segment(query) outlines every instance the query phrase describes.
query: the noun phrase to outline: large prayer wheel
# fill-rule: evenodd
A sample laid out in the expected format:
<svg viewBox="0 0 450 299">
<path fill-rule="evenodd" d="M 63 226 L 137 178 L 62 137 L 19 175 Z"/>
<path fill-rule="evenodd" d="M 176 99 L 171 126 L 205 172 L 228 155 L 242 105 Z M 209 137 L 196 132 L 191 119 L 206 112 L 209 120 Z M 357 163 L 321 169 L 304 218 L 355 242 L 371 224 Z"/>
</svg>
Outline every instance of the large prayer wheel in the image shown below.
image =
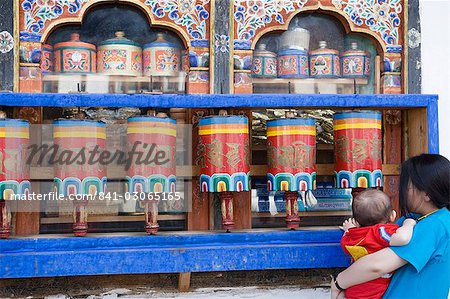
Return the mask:
<svg viewBox="0 0 450 299">
<path fill-rule="evenodd" d="M 382 113 L 375 111 L 353 111 L 347 112 L 335 113 L 334 118 L 335 158 L 335 179 L 337 188 L 368 188 L 381 187 L 383 183 L 382 176 Z"/>
<path fill-rule="evenodd" d="M 2 118 L 0 121 L 0 159 L 1 163 L 0 184 L 0 238 L 5 238 L 9 237 L 11 230 L 11 214 L 6 200 L 11 200 L 18 196 L 21 198 L 27 197 L 30 192 L 29 170 L 27 150 L 29 141 L 29 123 L 24 120 L 8 119 Z"/>
<path fill-rule="evenodd" d="M 63 164 L 59 163 L 55 163 L 55 191 L 65 197 L 70 197 L 86 195 L 96 196 L 101 192 L 106 192 L 106 165 L 100 163 L 99 158 L 100 154 L 105 150 L 106 144 L 106 131 L 105 124 L 99 121 L 83 120 L 73 120 L 57 120 L 53 122 L 53 132 L 54 142 L 60 155 L 63 151 L 71 152 L 74 159 L 77 154 L 80 154 L 79 158 L 75 161 Z M 73 231 L 76 236 L 84 236 L 87 232 L 87 212 L 86 210 L 87 200 L 74 200 L 74 220 Z M 97 152 L 92 159 L 82 159 L 80 152 L 84 152 L 89 158 L 92 151 Z"/>
<path fill-rule="evenodd" d="M 129 147 L 130 152 L 142 153 L 142 162 L 134 158 L 127 172 L 127 191 L 131 193 L 145 193 L 176 192 L 176 162 L 175 158 L 176 148 L 176 120 L 166 117 L 141 116 L 129 118 L 127 132 Z M 148 233 L 157 233 L 159 226 L 157 221 L 158 215 L 158 202 L 155 200 L 151 200 L 150 196 L 145 196 L 145 207 L 146 223 L 145 228 Z"/>
<path fill-rule="evenodd" d="M 222 224 L 224 228 L 228 230 L 234 227 L 232 197 L 232 192 L 250 191 L 249 138 L 248 119 L 244 116 L 212 116 L 199 119 L 199 142 L 197 150 L 198 163 L 201 165 L 200 185 L 202 192 L 218 192 L 221 194 L 222 213 Z"/>
<path fill-rule="evenodd" d="M 283 119 L 271 120 L 267 122 L 268 175 L 268 187 L 269 191 L 284 191 L 286 203 L 286 218 L 287 226 L 292 229 L 298 227 L 300 221 L 298 211 L 298 191 L 305 191 L 314 190 L 316 186 L 316 127 L 314 118 L 285 118 Z"/>
</svg>

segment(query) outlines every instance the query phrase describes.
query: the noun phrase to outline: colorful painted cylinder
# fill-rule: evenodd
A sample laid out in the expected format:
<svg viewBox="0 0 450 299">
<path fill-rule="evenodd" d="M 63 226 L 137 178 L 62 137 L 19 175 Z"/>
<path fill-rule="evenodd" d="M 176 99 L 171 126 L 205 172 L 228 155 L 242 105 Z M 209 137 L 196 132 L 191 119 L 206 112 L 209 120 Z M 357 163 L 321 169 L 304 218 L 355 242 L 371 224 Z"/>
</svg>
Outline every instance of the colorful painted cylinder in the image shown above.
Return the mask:
<svg viewBox="0 0 450 299">
<path fill-rule="evenodd" d="M 54 49 L 55 68 L 55 72 L 60 73 L 74 74 L 85 73 L 96 73 L 96 46 L 92 44 L 80 41 L 80 35 L 76 33 L 72 33 L 70 41 L 55 44 Z"/>
<path fill-rule="evenodd" d="M 197 149 L 197 162 L 201 168 L 200 183 L 202 192 L 221 192 L 250 191 L 249 144 L 249 136 L 248 119 L 244 116 L 212 116 L 199 119 L 199 143 Z"/>
<path fill-rule="evenodd" d="M 277 78 L 277 54 L 266 50 L 266 44 L 260 44 L 257 50 L 254 52 L 252 64 L 252 76 L 256 78 Z"/>
<path fill-rule="evenodd" d="M 6 200 L 13 199 L 13 196 L 26 196 L 30 193 L 29 170 L 29 165 L 27 162 L 28 157 L 27 155 L 29 140 L 29 122 L 24 120 L 12 119 L 0 119 L 0 148 L 1 160 L 0 187 L 0 200 Z"/>
<path fill-rule="evenodd" d="M 305 78 L 309 77 L 309 73 L 308 54 L 306 50 L 298 49 L 286 49 L 278 51 L 278 77 L 283 78 Z"/>
<path fill-rule="evenodd" d="M 368 78 L 370 75 L 370 53 L 358 49 L 358 46 L 356 42 L 351 43 L 351 49 L 343 53 L 341 58 L 342 62 L 342 76 L 348 78 Z"/>
<path fill-rule="evenodd" d="M 87 194 L 93 195 L 106 191 L 106 167 L 105 163 L 99 163 L 100 154 L 105 150 L 106 142 L 106 127 L 103 122 L 87 120 L 57 120 L 53 122 L 53 133 L 54 143 L 57 147 L 58 156 L 65 151 L 71 155 L 71 159 L 77 162 L 69 163 L 56 163 L 55 168 L 54 188 L 57 193 L 65 196 Z M 86 158 L 83 163 L 82 156 L 84 154 Z M 91 156 L 90 152 L 95 152 L 94 156 Z M 65 160 L 62 156 L 60 160 Z"/>
<path fill-rule="evenodd" d="M 335 160 L 335 179 L 337 188 L 368 188 L 379 187 L 383 186 L 382 169 L 382 116 L 380 112 L 372 111 L 353 111 L 347 112 L 336 113 L 333 120 L 334 124 Z"/>
<path fill-rule="evenodd" d="M 283 119 L 271 120 L 267 122 L 267 141 L 268 163 L 268 189 L 271 191 L 301 191 L 314 190 L 316 186 L 316 127 L 314 118 L 287 118 Z"/>
<path fill-rule="evenodd" d="M 310 73 L 311 77 L 316 78 L 334 78 L 341 77 L 339 51 L 332 49 L 328 49 L 326 41 L 319 41 L 319 48 L 310 52 Z"/>
<path fill-rule="evenodd" d="M 146 116 L 128 118 L 127 138 L 128 136 L 129 152 L 135 152 L 142 153 L 142 161 L 133 160 L 131 166 L 127 172 L 127 192 L 176 192 L 176 162 L 175 158 L 176 148 L 176 121 L 170 118 L 166 118 Z"/>
<path fill-rule="evenodd" d="M 41 66 L 42 74 L 47 74 L 53 72 L 54 68 L 53 67 L 53 48 L 51 45 L 45 44 L 42 47 L 41 62 Z"/>
<path fill-rule="evenodd" d="M 157 40 L 153 42 L 144 46 L 144 50 L 143 54 L 144 58 L 144 72 L 145 76 L 178 76 L 180 69 L 180 49 L 173 43 L 167 41 L 164 34 L 160 33 L 157 36 Z"/>
<path fill-rule="evenodd" d="M 98 73 L 111 75 L 136 76 L 142 76 L 142 50 L 139 44 L 126 38 L 124 32 L 119 31 L 115 33 L 116 37 L 102 42 L 99 45 L 97 54 L 98 60 Z"/>
</svg>

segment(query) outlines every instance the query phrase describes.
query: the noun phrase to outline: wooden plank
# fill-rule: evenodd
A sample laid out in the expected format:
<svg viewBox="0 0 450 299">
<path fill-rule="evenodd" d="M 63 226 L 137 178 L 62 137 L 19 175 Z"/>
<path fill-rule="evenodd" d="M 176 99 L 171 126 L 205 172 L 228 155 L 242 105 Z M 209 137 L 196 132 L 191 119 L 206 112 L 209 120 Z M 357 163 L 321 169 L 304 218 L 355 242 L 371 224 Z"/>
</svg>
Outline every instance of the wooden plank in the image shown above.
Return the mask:
<svg viewBox="0 0 450 299">
<path fill-rule="evenodd" d="M 120 216 L 117 215 L 115 216 L 89 216 L 88 219 L 89 222 L 125 222 L 140 221 L 144 221 L 144 214 L 140 215 Z M 41 224 L 48 224 L 69 223 L 73 223 L 73 217 L 62 216 L 64 217 L 41 218 Z M 186 220 L 186 215 L 184 214 L 166 215 L 158 214 L 158 221 L 177 220 Z"/>
<path fill-rule="evenodd" d="M 251 221 L 252 217 L 251 208 L 251 192 L 235 192 L 233 198 L 234 215 L 235 223 L 235 229 L 251 229 Z"/>
<path fill-rule="evenodd" d="M 428 135 L 427 116 L 427 112 L 426 108 L 415 108 L 407 111 L 407 146 L 408 150 L 407 153 L 408 157 L 416 156 L 417 155 L 428 152 Z"/>
<path fill-rule="evenodd" d="M 99 234 L 91 237 L 81 238 L 54 236 L 39 236 L 31 238 L 23 238 L 2 242 L 2 250 L 0 268 L 0 278 L 26 278 L 83 275 L 143 274 L 154 273 L 177 273 L 215 271 L 279 269 L 340 267 L 348 267 L 349 261 L 339 244 L 343 232 L 335 228 L 321 228 L 303 229 L 296 231 L 277 230 L 228 233 L 190 233 L 186 232 L 162 233 L 157 236 L 148 236 L 141 234 L 120 234 L 115 236 Z M 94 263 L 101 261 L 101 267 L 79 267 L 85 264 Z M 250 251 L 248 244 L 252 244 Z"/>
<path fill-rule="evenodd" d="M 189 291 L 190 285 L 191 276 L 191 272 L 182 272 L 184 273 L 179 273 L 178 286 L 178 290 L 181 292 L 185 292 Z"/>
</svg>

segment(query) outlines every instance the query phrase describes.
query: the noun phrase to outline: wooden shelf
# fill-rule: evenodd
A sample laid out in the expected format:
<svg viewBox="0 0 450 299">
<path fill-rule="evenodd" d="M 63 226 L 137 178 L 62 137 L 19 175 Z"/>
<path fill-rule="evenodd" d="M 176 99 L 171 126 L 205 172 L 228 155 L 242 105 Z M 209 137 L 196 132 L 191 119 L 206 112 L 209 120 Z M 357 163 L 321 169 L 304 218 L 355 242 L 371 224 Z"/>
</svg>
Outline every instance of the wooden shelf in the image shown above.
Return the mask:
<svg viewBox="0 0 450 299">
<path fill-rule="evenodd" d="M 299 216 L 302 217 L 315 217 L 336 216 L 352 216 L 352 211 L 309 211 L 305 212 L 299 212 Z M 251 214 L 253 218 L 269 217 L 273 217 L 280 218 L 286 217 L 286 213 L 282 212 L 283 213 L 278 213 L 274 215 L 268 212 L 259 212 L 255 213 L 255 212 Z"/>
<path fill-rule="evenodd" d="M 147 76 L 121 76 L 101 74 L 60 74 L 56 75 L 52 74 L 50 75 L 44 75 L 42 78 L 43 82 L 72 82 L 76 80 L 77 77 L 80 82 L 101 82 L 124 83 L 159 83 L 163 82 L 176 83 L 184 83 L 186 80 L 186 76 L 181 75 L 179 76 L 170 77 L 154 76 L 151 78 Z"/>
<path fill-rule="evenodd" d="M 144 214 L 140 215 L 120 216 L 88 216 L 88 222 L 122 222 L 141 221 L 145 220 Z M 57 217 L 41 218 L 40 223 L 43 224 L 56 224 L 69 223 L 73 223 L 73 217 L 69 216 L 65 216 L 61 217 Z M 185 220 L 187 215 L 183 214 L 164 215 L 158 214 L 158 221 L 173 220 Z"/>
<path fill-rule="evenodd" d="M 253 78 L 252 80 L 253 84 L 286 84 L 290 83 L 295 84 L 326 84 L 349 85 L 353 85 L 355 80 L 357 85 L 368 85 L 368 79 L 362 78 L 353 79 L 347 78 Z"/>
</svg>

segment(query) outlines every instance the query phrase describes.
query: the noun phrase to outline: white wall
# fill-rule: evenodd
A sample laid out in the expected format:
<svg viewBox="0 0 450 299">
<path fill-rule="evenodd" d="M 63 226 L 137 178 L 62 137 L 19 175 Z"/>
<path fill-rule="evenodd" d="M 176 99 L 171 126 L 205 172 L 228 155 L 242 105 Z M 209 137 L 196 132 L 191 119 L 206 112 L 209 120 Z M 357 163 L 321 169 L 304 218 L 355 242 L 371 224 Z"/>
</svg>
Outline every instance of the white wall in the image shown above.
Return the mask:
<svg viewBox="0 0 450 299">
<path fill-rule="evenodd" d="M 422 57 L 422 93 L 427 94 L 439 94 L 439 117 L 440 153 L 450 159 L 450 0 L 420 0 L 421 35 L 422 39 L 421 51 Z"/>
</svg>

